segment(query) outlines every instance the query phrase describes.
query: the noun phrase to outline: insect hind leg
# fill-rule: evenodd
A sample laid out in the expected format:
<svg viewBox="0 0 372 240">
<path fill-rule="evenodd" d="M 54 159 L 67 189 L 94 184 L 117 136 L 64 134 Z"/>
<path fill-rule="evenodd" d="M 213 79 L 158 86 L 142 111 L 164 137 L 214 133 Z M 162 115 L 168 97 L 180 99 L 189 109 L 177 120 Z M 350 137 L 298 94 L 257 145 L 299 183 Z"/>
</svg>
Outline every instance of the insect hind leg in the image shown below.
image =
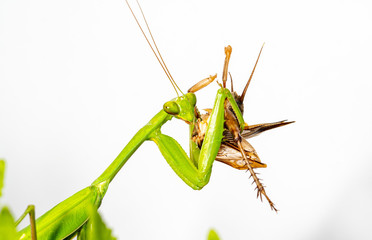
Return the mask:
<svg viewBox="0 0 372 240">
<path fill-rule="evenodd" d="M 237 141 L 238 146 L 241 153 L 246 163 L 247 169 L 248 167 L 247 171 L 249 171 L 256 185 L 257 193 L 257 197 L 261 197 L 260 198 L 262 202 L 262 196 L 263 194 L 269 203 L 272 210 L 279 211 L 275 208 L 274 204 L 267 195 L 263 185 L 262 184 L 254 171 L 245 154 L 244 150 L 242 146 L 241 141 Z"/>
<path fill-rule="evenodd" d="M 213 75 L 212 77 L 212 75 L 207 78 L 204 79 L 200 81 L 191 87 L 188 91 L 189 93 L 191 93 L 189 92 L 194 93 L 205 87 L 211 83 L 216 79 L 217 75 L 218 74 Z"/>
</svg>

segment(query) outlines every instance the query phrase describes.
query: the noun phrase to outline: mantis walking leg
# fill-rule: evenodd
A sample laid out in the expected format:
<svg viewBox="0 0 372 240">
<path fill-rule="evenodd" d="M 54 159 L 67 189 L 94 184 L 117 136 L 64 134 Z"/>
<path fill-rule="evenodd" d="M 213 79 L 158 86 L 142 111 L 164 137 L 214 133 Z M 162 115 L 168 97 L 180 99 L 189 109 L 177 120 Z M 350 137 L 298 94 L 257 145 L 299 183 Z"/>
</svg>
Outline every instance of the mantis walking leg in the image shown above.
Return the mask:
<svg viewBox="0 0 372 240">
<path fill-rule="evenodd" d="M 14 220 L 10 212 L 7 207 L 1 207 L 0 210 L 0 239 L 4 239 L 5 240 L 10 239 L 14 239 L 17 234 L 16 233 L 16 226 L 18 226 L 21 221 L 28 215 L 29 215 L 30 219 L 31 235 L 31 239 L 33 240 L 37 240 L 37 235 L 35 225 L 35 209 L 34 205 L 29 205 L 27 208 L 17 221 L 14 221 Z M 5 161 L 2 159 L 0 159 L 0 196 L 1 198 L 4 178 L 5 172 Z"/>
<path fill-rule="evenodd" d="M 29 215 L 30 220 L 31 238 L 33 240 L 37 240 L 37 235 L 35 223 L 35 206 L 33 205 L 28 205 L 25 211 L 19 218 L 15 223 L 16 226 L 18 226 L 21 221 L 28 215 Z"/>
</svg>

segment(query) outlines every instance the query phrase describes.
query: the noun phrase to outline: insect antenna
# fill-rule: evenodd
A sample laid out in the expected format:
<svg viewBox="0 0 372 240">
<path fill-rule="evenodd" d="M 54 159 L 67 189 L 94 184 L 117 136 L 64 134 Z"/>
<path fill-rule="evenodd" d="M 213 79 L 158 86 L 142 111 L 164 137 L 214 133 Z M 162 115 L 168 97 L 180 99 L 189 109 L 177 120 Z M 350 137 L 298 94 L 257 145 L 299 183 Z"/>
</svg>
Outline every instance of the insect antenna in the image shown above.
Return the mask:
<svg viewBox="0 0 372 240">
<path fill-rule="evenodd" d="M 233 80 L 230 72 L 228 72 L 229 76 L 230 76 L 231 84 L 231 92 L 235 91 L 233 89 Z"/>
<path fill-rule="evenodd" d="M 250 76 L 248 81 L 241 95 L 240 100 L 242 102 L 243 102 L 246 92 L 252 78 L 256 67 L 261 54 L 263 48 L 265 43 L 264 42 L 261 48 L 257 59 L 253 69 Z"/>
<path fill-rule="evenodd" d="M 164 65 L 164 66 L 168 73 L 174 84 L 181 93 L 183 94 L 182 90 L 179 88 L 172 76 L 164 61 L 160 52 L 158 48 L 156 43 L 149 26 L 142 9 L 138 1 L 139 0 L 136 0 L 139 7 L 144 20 L 146 24 L 148 30 L 150 34 L 151 38 L 158 53 Z"/>
<path fill-rule="evenodd" d="M 126 2 L 134 18 L 142 33 L 150 47 L 152 51 L 157 59 L 163 70 L 167 76 L 171 83 L 173 87 L 177 94 L 178 96 L 179 94 L 177 90 L 177 89 L 183 94 L 182 90 L 180 89 L 174 80 L 169 71 L 164 61 L 156 44 L 148 24 L 146 20 L 145 16 L 141 7 L 138 1 L 138 0 L 137 1 L 137 3 L 139 7 L 144 20 L 146 24 L 148 30 L 150 34 L 152 41 L 153 42 L 156 49 L 157 53 L 155 51 L 152 45 L 141 26 L 129 3 L 128 0 L 126 0 Z"/>
</svg>

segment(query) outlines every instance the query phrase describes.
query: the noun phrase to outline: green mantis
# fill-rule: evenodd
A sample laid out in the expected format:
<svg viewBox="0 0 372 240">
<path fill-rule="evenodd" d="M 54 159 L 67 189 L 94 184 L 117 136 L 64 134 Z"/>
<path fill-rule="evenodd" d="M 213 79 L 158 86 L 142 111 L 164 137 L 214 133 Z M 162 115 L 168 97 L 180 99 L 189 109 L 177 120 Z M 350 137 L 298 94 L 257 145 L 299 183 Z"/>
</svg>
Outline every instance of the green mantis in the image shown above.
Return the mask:
<svg viewBox="0 0 372 240">
<path fill-rule="evenodd" d="M 226 88 L 228 65 L 231 53 L 231 47 L 227 49 L 221 88 L 217 92 L 213 108 L 205 115 L 200 114 L 196 107 L 196 97 L 195 92 L 213 82 L 217 76 L 211 76 L 192 86 L 186 94 L 180 90 L 170 74 L 158 50 L 158 55 L 154 52 L 173 86 L 178 96 L 170 101 L 165 103 L 162 109 L 143 127 L 137 132 L 116 158 L 91 185 L 83 189 L 60 203 L 36 220 L 35 227 L 38 239 L 68 239 L 80 232 L 91 218 L 89 210 L 90 206 L 99 207 L 106 193 L 111 182 L 134 152 L 146 141 L 153 141 L 158 147 L 161 153 L 173 170 L 187 185 L 196 190 L 202 189 L 209 181 L 214 160 L 221 161 L 239 169 L 248 169 L 256 184 L 260 196 L 264 195 L 274 209 L 274 205 L 268 197 L 262 185 L 252 169 L 256 167 L 264 167 L 253 148 L 244 138 L 253 136 L 270 129 L 288 124 L 290 122 L 281 122 L 249 126 L 245 124 L 242 113 L 243 104 L 237 100 L 243 100 L 246 89 L 240 97 Z M 161 127 L 173 118 L 181 120 L 188 124 L 190 129 L 190 155 L 188 156 L 178 142 L 171 137 L 162 133 Z M 19 232 L 19 239 L 35 239 L 32 235 L 34 227 L 27 227 Z M 238 157 L 229 157 L 234 150 Z M 245 89 L 249 86 L 248 82 Z"/>
</svg>

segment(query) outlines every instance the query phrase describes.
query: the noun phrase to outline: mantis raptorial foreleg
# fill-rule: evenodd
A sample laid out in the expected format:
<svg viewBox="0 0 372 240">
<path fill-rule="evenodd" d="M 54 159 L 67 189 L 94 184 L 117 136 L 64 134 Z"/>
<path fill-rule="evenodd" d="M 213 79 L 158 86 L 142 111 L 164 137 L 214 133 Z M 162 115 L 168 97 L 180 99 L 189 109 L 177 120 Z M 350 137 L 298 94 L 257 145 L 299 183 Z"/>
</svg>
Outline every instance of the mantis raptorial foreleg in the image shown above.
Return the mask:
<svg viewBox="0 0 372 240">
<path fill-rule="evenodd" d="M 224 103 L 228 93 L 224 89 L 220 89 L 217 94 L 214 106 L 210 118 L 209 126 L 206 133 L 202 148 L 197 152 L 190 153 L 191 158 L 187 156 L 187 155 L 180 145 L 171 137 L 164 135 L 159 132 L 154 132 L 151 138 L 158 146 L 164 157 L 172 168 L 179 176 L 183 180 L 191 187 L 194 189 L 200 189 L 208 183 L 213 162 L 217 156 L 223 135 L 224 113 Z M 190 128 L 194 127 L 192 123 L 196 121 L 195 117 L 192 121 L 185 120 L 190 122 Z M 195 159 L 197 155 L 199 159 Z"/>
</svg>

